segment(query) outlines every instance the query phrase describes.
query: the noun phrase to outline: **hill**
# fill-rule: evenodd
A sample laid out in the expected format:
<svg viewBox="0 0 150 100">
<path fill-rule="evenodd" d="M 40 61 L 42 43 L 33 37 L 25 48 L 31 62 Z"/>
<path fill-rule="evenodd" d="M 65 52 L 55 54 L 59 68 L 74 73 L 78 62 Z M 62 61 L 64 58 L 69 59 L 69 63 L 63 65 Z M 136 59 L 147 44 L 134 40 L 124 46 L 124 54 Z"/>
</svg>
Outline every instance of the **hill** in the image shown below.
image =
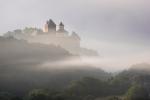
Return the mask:
<svg viewBox="0 0 150 100">
<path fill-rule="evenodd" d="M 74 65 L 60 67 L 60 66 L 52 64 L 53 65 L 48 65 L 47 67 L 43 67 L 44 63 L 50 63 L 62 61 L 67 58 L 73 57 L 77 57 L 80 61 L 80 57 L 76 56 L 75 56 L 71 54 L 65 50 L 63 48 L 52 45 L 46 45 L 34 43 L 28 43 L 25 41 L 21 40 L 17 40 L 13 38 L 8 38 L 0 37 L 0 48 L 1 46 L 0 55 L 0 84 L 0 91 L 6 91 L 17 94 L 22 94 L 30 90 L 37 88 L 50 88 L 61 89 L 68 85 L 71 81 L 80 79 L 80 78 L 88 76 L 97 78 L 102 79 L 106 79 L 111 75 L 98 68 L 95 68 L 89 65 L 82 65 L 78 66 Z"/>
<path fill-rule="evenodd" d="M 123 84 L 127 83 L 128 85 L 129 86 L 134 84 L 138 84 L 145 88 L 148 92 L 150 95 L 150 73 L 149 75 L 150 71 L 150 65 L 146 63 L 142 63 L 140 64 L 132 65 L 129 69 L 120 73 L 115 77 L 113 81 L 115 81 L 119 80 L 120 83 Z"/>
</svg>

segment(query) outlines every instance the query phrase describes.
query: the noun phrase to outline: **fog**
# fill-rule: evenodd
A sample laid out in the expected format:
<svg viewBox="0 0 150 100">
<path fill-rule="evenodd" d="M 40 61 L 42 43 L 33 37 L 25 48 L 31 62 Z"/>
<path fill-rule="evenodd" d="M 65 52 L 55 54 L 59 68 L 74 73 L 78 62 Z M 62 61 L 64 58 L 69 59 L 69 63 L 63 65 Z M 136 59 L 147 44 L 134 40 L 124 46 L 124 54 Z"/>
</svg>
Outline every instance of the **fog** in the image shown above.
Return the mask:
<svg viewBox="0 0 150 100">
<path fill-rule="evenodd" d="M 140 98 L 144 100 L 150 100 L 150 49 L 150 1 L 148 0 L 0 0 L 0 56 L 0 99 L 19 100 L 29 100 L 33 99 L 46 100 L 48 99 L 53 100 L 92 100 L 111 99 L 116 99 L 118 100 L 132 98 Z M 43 28 L 46 31 L 42 31 Z"/>
<path fill-rule="evenodd" d="M 94 49 L 98 51 L 101 57 L 96 57 L 92 58 L 86 57 L 82 58 L 85 62 L 89 62 L 95 65 L 101 66 L 108 71 L 112 70 L 117 70 L 126 69 L 133 64 L 144 62 L 149 62 L 150 58 L 150 49 L 149 45 L 150 39 L 149 40 L 150 32 L 150 10 L 149 12 L 150 2 L 147 0 L 105 0 L 47 0 L 15 0 L 11 1 L 7 0 L 1 0 L 0 3 L 1 8 L 0 10 L 1 14 L 0 21 L 0 33 L 2 34 L 5 32 L 26 27 L 26 26 L 31 27 L 37 27 L 42 29 L 44 24 L 47 19 L 51 18 L 58 22 L 63 21 L 69 31 L 73 30 L 77 31 L 80 36 L 82 40 L 81 45 L 87 48 Z M 75 60 L 70 62 L 76 62 L 76 58 Z M 67 61 L 62 61 L 59 63 L 66 62 Z"/>
<path fill-rule="evenodd" d="M 137 56 L 136 53 L 133 53 L 133 54 L 129 56 L 127 55 L 123 57 L 119 55 L 111 56 L 111 58 L 106 56 L 101 55 L 99 56 L 75 56 L 71 54 L 67 51 L 59 47 L 51 45 L 47 45 L 35 43 L 28 43 L 25 41 L 6 38 L 1 38 L 0 43 L 1 50 L 0 53 L 0 64 L 3 69 L 6 66 L 12 66 L 16 67 L 17 66 L 23 68 L 23 67 L 28 68 L 26 67 L 31 68 L 29 67 L 37 69 L 37 68 L 45 70 L 48 68 L 52 69 L 53 68 L 57 69 L 75 68 L 73 67 L 79 68 L 83 67 L 83 68 L 87 69 L 89 65 L 90 66 L 94 68 L 100 68 L 108 72 L 113 72 L 120 71 L 126 69 L 127 69 L 132 65 L 138 63 L 148 62 L 150 60 L 149 56 L 150 58 L 149 52 L 141 53 L 140 52 Z"/>
<path fill-rule="evenodd" d="M 100 80 L 101 81 L 109 82 L 109 80 L 114 81 L 112 77 L 116 78 L 122 75 L 131 75 L 130 78 L 134 73 L 134 75 L 141 74 L 145 75 L 145 73 L 149 75 L 150 68 L 150 64 L 146 63 L 142 63 L 147 60 L 150 55 L 148 55 L 149 52 L 144 54 L 142 53 L 138 55 L 132 55 L 128 56 L 122 58 L 122 56 L 118 56 L 117 58 L 112 58 L 104 56 L 86 56 L 74 55 L 70 53 L 62 47 L 50 44 L 30 43 L 25 40 L 18 40 L 13 37 L 0 37 L 0 48 L 1 46 L 0 55 L 0 91 L 8 92 L 14 94 L 18 96 L 23 96 L 33 89 L 51 89 L 52 91 L 57 90 L 61 91 L 68 88 L 71 84 L 77 80 L 81 80 L 82 78 L 89 77 Z M 93 90 L 93 81 L 91 81 L 92 87 Z M 142 64 L 136 64 L 137 62 L 141 63 Z M 118 74 L 115 73 L 119 73 L 120 71 L 120 75 Z M 131 65 L 134 63 L 133 67 Z M 136 59 L 133 58 L 136 57 Z"/>
<path fill-rule="evenodd" d="M 1 83 L 0 87 L 0 91 L 8 91 L 14 93 L 18 95 L 21 95 L 25 93 L 30 90 L 37 88 L 61 88 L 67 86 L 71 81 L 80 79 L 80 78 L 84 77 L 89 76 L 102 79 L 107 79 L 109 76 L 109 74 L 100 69 L 88 64 L 82 63 L 79 56 L 74 56 L 64 49 L 58 46 L 51 45 L 47 45 L 36 43 L 28 43 L 27 41 L 21 40 L 17 40 L 13 38 L 8 38 L 0 37 L 0 48 L 1 46 L 0 55 L 0 83 Z"/>
</svg>

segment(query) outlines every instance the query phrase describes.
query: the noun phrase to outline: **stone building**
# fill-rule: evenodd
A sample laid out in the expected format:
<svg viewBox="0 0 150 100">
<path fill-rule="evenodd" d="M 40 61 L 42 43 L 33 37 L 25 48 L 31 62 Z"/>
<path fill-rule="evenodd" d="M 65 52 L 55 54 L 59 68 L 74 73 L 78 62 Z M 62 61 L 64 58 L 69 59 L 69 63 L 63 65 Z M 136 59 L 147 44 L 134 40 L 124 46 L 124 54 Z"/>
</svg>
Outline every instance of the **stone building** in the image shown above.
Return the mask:
<svg viewBox="0 0 150 100">
<path fill-rule="evenodd" d="M 54 21 L 50 19 L 51 20 L 46 21 L 45 25 L 44 26 L 43 31 L 39 31 L 39 29 L 33 28 L 31 28 L 27 29 L 27 33 L 26 31 L 24 32 L 19 33 L 13 32 L 11 35 L 12 36 L 17 39 L 21 40 L 25 40 L 30 43 L 37 43 L 50 45 L 51 44 L 57 46 L 59 46 L 65 49 L 71 53 L 77 55 L 87 55 L 94 56 L 99 54 L 96 51 L 80 47 L 80 43 L 81 39 L 80 38 L 76 32 L 69 33 L 65 28 L 65 26 L 61 21 L 59 25 L 56 25 Z M 7 36 L 11 36 L 7 34 L 6 34 L 4 35 Z"/>
</svg>

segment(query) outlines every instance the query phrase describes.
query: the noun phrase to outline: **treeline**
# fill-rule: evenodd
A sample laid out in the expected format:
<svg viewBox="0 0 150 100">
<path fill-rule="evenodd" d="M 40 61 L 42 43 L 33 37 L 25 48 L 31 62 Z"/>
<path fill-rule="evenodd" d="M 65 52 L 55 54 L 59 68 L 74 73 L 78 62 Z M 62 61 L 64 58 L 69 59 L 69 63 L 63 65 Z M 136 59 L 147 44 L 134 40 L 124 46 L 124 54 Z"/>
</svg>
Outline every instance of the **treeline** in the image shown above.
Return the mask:
<svg viewBox="0 0 150 100">
<path fill-rule="evenodd" d="M 26 27 L 23 29 L 18 29 L 11 31 L 9 31 L 5 33 L 4 34 L 5 37 L 8 37 L 19 34 L 25 34 L 23 33 L 27 34 L 31 34 L 35 32 L 38 34 L 40 34 L 44 32 L 40 29 L 32 27 Z"/>
<path fill-rule="evenodd" d="M 22 96 L 15 95 L 9 94 L 11 93 L 1 92 L 0 95 L 0 100 L 150 100 L 148 91 L 147 91 L 143 85 L 135 81 L 134 83 L 128 82 L 128 83 L 124 81 L 130 81 L 123 77 L 121 78 L 112 78 L 106 81 L 102 81 L 98 79 L 90 77 L 86 77 L 76 81 L 72 81 L 71 84 L 62 90 L 55 90 L 55 88 L 49 89 L 35 89 L 31 90 Z"/>
</svg>

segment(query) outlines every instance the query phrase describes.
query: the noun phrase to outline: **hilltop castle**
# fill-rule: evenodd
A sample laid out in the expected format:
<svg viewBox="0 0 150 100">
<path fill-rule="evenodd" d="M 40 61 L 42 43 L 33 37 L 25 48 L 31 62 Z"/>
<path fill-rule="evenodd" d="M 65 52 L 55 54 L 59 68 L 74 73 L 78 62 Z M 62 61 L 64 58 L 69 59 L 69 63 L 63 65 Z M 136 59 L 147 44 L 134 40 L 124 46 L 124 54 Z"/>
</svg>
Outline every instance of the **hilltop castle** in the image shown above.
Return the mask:
<svg viewBox="0 0 150 100">
<path fill-rule="evenodd" d="M 61 21 L 59 25 L 58 24 L 58 28 L 57 30 L 57 25 L 52 21 L 54 20 L 49 19 L 51 20 L 48 20 L 44 26 L 43 32 L 45 33 L 42 35 L 42 38 L 43 36 L 44 41 L 43 42 L 42 39 L 38 39 L 39 42 L 40 40 L 43 43 L 52 44 L 56 44 L 54 45 L 60 46 L 64 48 L 74 54 L 78 54 L 80 50 L 80 37 L 74 32 L 73 31 L 71 35 L 69 35 L 69 32 L 65 30 L 65 27 L 63 23 Z M 32 39 L 32 43 L 34 40 L 34 42 L 37 40 Z M 47 39 L 48 37 L 48 41 L 45 40 L 46 38 Z M 41 37 L 41 36 L 40 34 L 38 37 Z"/>
<path fill-rule="evenodd" d="M 16 30 L 13 32 L 9 32 L 6 34 L 5 35 L 6 37 L 11 36 L 12 36 L 17 39 L 21 40 L 25 40 L 29 42 L 30 43 L 35 43 L 48 44 L 52 44 L 58 46 L 59 46 L 65 49 L 71 53 L 77 55 L 98 55 L 98 53 L 96 51 L 87 49 L 85 48 L 80 47 L 80 40 L 81 40 L 77 33 L 73 32 L 70 35 L 69 33 L 66 29 L 65 31 L 65 26 L 61 21 L 60 24 L 57 26 L 54 22 L 54 21 L 50 19 L 51 20 L 46 21 L 45 25 L 44 26 L 43 31 L 39 29 L 33 28 L 29 28 L 22 30 Z"/>
</svg>

